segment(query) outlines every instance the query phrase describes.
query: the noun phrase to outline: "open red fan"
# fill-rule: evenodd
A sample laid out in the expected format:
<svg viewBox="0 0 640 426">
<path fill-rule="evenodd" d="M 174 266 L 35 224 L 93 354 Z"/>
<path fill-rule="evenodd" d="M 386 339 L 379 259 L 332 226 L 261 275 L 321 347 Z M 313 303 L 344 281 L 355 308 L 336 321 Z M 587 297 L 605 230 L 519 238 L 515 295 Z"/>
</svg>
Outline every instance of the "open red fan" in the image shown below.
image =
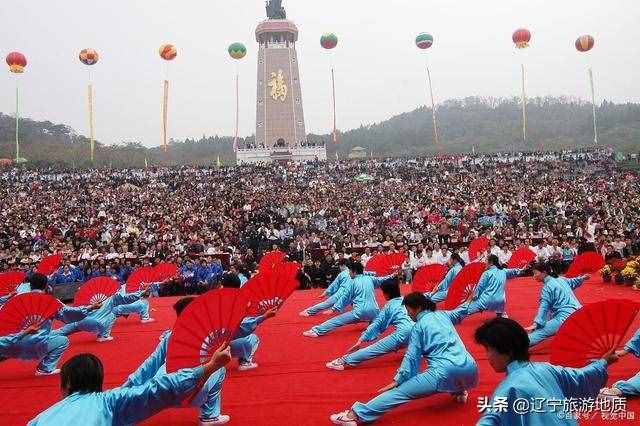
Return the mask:
<svg viewBox="0 0 640 426">
<path fill-rule="evenodd" d="M 435 286 L 442 280 L 449 270 L 445 265 L 437 264 L 431 264 L 419 268 L 414 275 L 411 283 L 413 292 L 419 292 L 423 293 L 428 291 L 432 291 Z"/>
<path fill-rule="evenodd" d="M 403 253 L 383 253 L 372 256 L 367 263 L 365 269 L 368 271 L 375 272 L 377 276 L 385 276 L 397 271 L 406 260 L 406 255 Z"/>
<path fill-rule="evenodd" d="M 50 295 L 36 292 L 30 292 L 17 295 L 8 300 L 0 310 L 0 336 L 3 336 L 19 332 L 32 325 L 38 325 L 52 318 L 63 306 L 59 300 Z"/>
<path fill-rule="evenodd" d="M 75 295 L 74 300 L 75 305 L 79 306 L 90 305 L 96 303 L 100 303 L 112 296 L 119 290 L 120 286 L 116 280 L 110 277 L 101 276 L 92 279 L 83 284 L 79 289 Z"/>
<path fill-rule="evenodd" d="M 250 315 L 261 315 L 273 308 L 280 308 L 284 302 L 294 291 L 300 285 L 297 276 L 300 269 L 299 265 L 294 262 L 285 262 L 278 265 L 271 271 L 267 270 L 262 271 L 252 277 L 241 289 L 251 303 L 249 310 Z"/>
<path fill-rule="evenodd" d="M 486 269 L 486 264 L 481 262 L 474 262 L 464 266 L 456 276 L 450 286 L 446 298 L 442 304 L 441 309 L 448 310 L 454 309 L 464 302 L 475 289 L 481 276 Z"/>
<path fill-rule="evenodd" d="M 128 293 L 137 292 L 142 288 L 144 284 L 149 284 L 157 281 L 155 271 L 153 267 L 140 267 L 131 273 L 127 280 L 126 285 L 126 290 Z"/>
<path fill-rule="evenodd" d="M 3 296 L 13 292 L 26 278 L 26 273 L 19 271 L 12 271 L 8 272 L 0 273 L 0 296 Z"/>
<path fill-rule="evenodd" d="M 249 302 L 245 295 L 238 289 L 224 288 L 210 291 L 200 296 L 186 307 L 175 323 L 169 342 L 167 353 L 166 366 L 167 372 L 171 373 L 183 368 L 192 368 L 208 361 L 214 352 L 224 343 L 229 343 L 233 338 L 246 315 Z"/>
<path fill-rule="evenodd" d="M 469 258 L 472 262 L 473 261 L 478 258 L 479 255 L 488 249 L 489 245 L 489 238 L 482 236 L 475 239 L 470 243 L 468 248 Z"/>
<path fill-rule="evenodd" d="M 623 345 L 626 334 L 640 311 L 640 304 L 628 300 L 618 299 L 610 299 L 586 305 L 574 313 L 563 323 L 551 344 L 550 362 L 556 364 L 568 367 L 581 368 L 588 364 L 591 360 L 601 358 L 610 351 L 619 348 Z"/>
<path fill-rule="evenodd" d="M 158 263 L 153 269 L 156 276 L 154 282 L 164 282 L 169 280 L 177 276 L 179 272 L 178 268 L 175 264 L 169 263 Z"/>
<path fill-rule="evenodd" d="M 511 256 L 507 264 L 508 268 L 522 268 L 528 265 L 533 262 L 536 258 L 536 254 L 531 250 L 527 247 L 523 246 L 514 251 Z"/>
<path fill-rule="evenodd" d="M 39 263 L 36 269 L 36 272 L 47 276 L 55 272 L 59 267 L 62 261 L 63 257 L 60 253 L 44 257 Z"/>
<path fill-rule="evenodd" d="M 567 271 L 564 275 L 569 278 L 577 277 L 583 274 L 593 273 L 597 272 L 605 266 L 605 262 L 602 256 L 595 252 L 584 252 L 574 258 Z"/>
<path fill-rule="evenodd" d="M 258 269 L 260 271 L 267 269 L 273 269 L 276 265 L 281 263 L 285 261 L 286 254 L 278 250 L 274 250 L 265 253 L 259 262 Z"/>
</svg>

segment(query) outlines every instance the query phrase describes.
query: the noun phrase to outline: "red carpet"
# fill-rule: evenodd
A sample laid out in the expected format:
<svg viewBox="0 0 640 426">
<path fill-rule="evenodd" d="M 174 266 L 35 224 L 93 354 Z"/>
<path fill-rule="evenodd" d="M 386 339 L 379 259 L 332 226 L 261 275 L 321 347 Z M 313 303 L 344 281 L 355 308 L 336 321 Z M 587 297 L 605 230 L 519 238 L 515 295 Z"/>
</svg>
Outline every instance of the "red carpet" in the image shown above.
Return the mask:
<svg viewBox="0 0 640 426">
<path fill-rule="evenodd" d="M 402 353 L 388 355 L 345 372 L 327 370 L 324 363 L 338 356 L 356 340 L 364 325 L 350 326 L 322 338 L 310 339 L 300 334 L 324 317 L 300 318 L 297 312 L 317 301 L 318 292 L 296 292 L 277 316 L 257 330 L 262 342 L 255 359 L 260 365 L 258 369 L 242 373 L 237 371 L 235 362 L 230 365 L 223 393 L 223 413 L 232 415 L 231 425 L 328 425 L 328 415 L 347 408 L 356 400 L 366 401 L 381 387 L 390 382 L 401 360 Z M 72 344 L 62 361 L 80 352 L 94 352 L 104 361 L 106 373 L 105 388 L 117 387 L 154 348 L 161 331 L 172 326 L 175 317 L 170 307 L 175 299 L 153 299 L 155 323 L 144 325 L 133 319 L 119 319 L 113 331 L 115 341 L 99 344 L 92 335 L 80 334 L 72 337 Z M 473 343 L 471 338 L 473 331 L 489 314 L 473 316 L 459 327 L 459 331 L 480 367 L 480 385 L 472 391 L 467 406 L 456 405 L 447 394 L 412 402 L 387 414 L 376 424 L 387 425 L 433 424 L 450 425 L 473 425 L 479 416 L 476 406 L 478 396 L 489 396 L 503 376 L 495 374 L 484 358 L 484 350 Z M 36 378 L 33 374 L 36 363 L 11 360 L 0 364 L 0 406 L 3 410 L 2 425 L 22 425 L 60 398 L 59 377 Z M 526 326 L 530 324 L 537 308 L 539 285 L 530 279 L 511 280 L 508 285 L 508 314 Z M 629 298 L 640 301 L 640 293 L 626 287 L 592 282 L 577 290 L 578 298 L 584 303 L 610 298 Z M 164 412 L 147 421 L 146 425 L 194 425 L 197 417 L 196 409 L 172 409 Z M 610 384 L 621 378 L 628 378 L 640 370 L 640 360 L 630 355 L 610 368 Z M 627 411 L 635 411 L 636 419 L 640 417 L 640 398 L 627 402 Z M 583 421 L 582 424 L 605 424 L 597 415 L 594 421 Z M 606 424 L 632 424 L 627 420 L 613 420 Z M 546 360 L 547 355 L 539 354 L 534 360 Z"/>
</svg>

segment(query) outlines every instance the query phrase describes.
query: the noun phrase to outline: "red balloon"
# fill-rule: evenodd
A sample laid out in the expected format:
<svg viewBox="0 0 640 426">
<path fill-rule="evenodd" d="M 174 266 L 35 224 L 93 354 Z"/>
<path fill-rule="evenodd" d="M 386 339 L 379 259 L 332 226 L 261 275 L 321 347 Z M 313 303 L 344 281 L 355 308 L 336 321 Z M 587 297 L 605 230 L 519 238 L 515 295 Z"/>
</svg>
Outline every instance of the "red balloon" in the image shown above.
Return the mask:
<svg viewBox="0 0 640 426">
<path fill-rule="evenodd" d="M 528 47 L 528 44 L 531 39 L 531 35 L 530 31 L 524 28 L 520 28 L 515 31 L 512 36 L 512 39 L 518 48 L 524 48 Z"/>
<path fill-rule="evenodd" d="M 576 49 L 580 52 L 586 52 L 590 50 L 594 47 L 595 42 L 593 37 L 590 35 L 583 35 L 579 37 L 578 38 L 575 43 Z"/>
<path fill-rule="evenodd" d="M 22 73 L 27 64 L 26 57 L 22 53 L 18 52 L 11 52 L 6 56 L 6 61 L 10 68 L 10 71 L 16 73 Z"/>
</svg>

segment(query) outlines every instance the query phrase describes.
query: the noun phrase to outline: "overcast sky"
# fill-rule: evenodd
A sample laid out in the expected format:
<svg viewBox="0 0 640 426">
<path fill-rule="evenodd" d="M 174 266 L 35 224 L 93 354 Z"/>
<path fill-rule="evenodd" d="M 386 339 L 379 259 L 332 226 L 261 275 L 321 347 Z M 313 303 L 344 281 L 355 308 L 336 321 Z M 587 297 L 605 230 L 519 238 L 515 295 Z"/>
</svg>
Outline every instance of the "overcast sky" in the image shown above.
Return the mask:
<svg viewBox="0 0 640 426">
<path fill-rule="evenodd" d="M 555 95 L 588 96 L 586 66 L 593 65 L 598 98 L 619 101 L 640 101 L 640 5 L 637 0 L 306 0 L 283 0 L 289 17 L 300 27 L 298 49 L 307 131 L 326 132 L 331 128 L 329 58 L 318 43 L 322 32 L 335 32 L 340 40 L 333 57 L 336 73 L 338 128 L 346 129 L 383 120 L 395 114 L 409 111 L 426 102 L 425 55 L 413 45 L 418 32 L 429 32 L 435 36 L 434 46 L 427 52 L 437 100 L 470 96 L 511 96 L 520 94 L 520 62 L 524 60 L 528 69 L 528 95 Z M 100 62 L 92 68 L 95 92 L 97 138 L 106 143 L 136 140 L 150 146 L 159 144 L 161 87 L 165 67 L 157 52 L 161 43 L 175 43 L 179 53 L 169 70 L 171 83 L 169 136 L 178 139 L 208 135 L 233 135 L 235 63 L 228 57 L 227 46 L 236 40 L 247 44 L 248 55 L 240 64 L 240 134 L 254 134 L 256 89 L 256 45 L 254 31 L 257 23 L 265 17 L 264 0 L 119 0 L 101 1 L 79 0 L 0 0 L 0 56 L 15 50 L 25 53 L 30 64 L 20 78 L 22 115 L 33 118 L 69 124 L 79 133 L 87 134 L 86 103 L 87 68 L 78 61 L 78 52 L 88 46 L 100 52 Z M 8 70 L 0 78 L 0 111 L 13 114 L 15 82 Z M 521 25 L 531 30 L 533 36 L 530 49 L 516 52 L 511 40 L 511 33 Z M 577 36 L 587 33 L 595 36 L 596 46 L 589 55 L 577 54 L 573 44 Z"/>
</svg>

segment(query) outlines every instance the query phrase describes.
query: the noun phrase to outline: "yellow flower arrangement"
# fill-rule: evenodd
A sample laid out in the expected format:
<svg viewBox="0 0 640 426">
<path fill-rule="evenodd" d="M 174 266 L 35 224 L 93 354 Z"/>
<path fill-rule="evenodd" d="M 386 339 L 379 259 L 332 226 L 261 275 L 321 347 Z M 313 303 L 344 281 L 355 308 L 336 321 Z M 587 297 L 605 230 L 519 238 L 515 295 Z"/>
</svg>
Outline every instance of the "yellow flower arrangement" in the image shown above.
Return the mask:
<svg viewBox="0 0 640 426">
<path fill-rule="evenodd" d="M 622 277 L 626 279 L 631 280 L 635 279 L 638 274 L 634 268 L 629 267 L 628 263 L 627 265 L 621 272 Z"/>
<path fill-rule="evenodd" d="M 607 265 L 604 267 L 599 271 L 601 275 L 611 275 L 612 273 L 612 269 L 610 265 Z"/>
</svg>

